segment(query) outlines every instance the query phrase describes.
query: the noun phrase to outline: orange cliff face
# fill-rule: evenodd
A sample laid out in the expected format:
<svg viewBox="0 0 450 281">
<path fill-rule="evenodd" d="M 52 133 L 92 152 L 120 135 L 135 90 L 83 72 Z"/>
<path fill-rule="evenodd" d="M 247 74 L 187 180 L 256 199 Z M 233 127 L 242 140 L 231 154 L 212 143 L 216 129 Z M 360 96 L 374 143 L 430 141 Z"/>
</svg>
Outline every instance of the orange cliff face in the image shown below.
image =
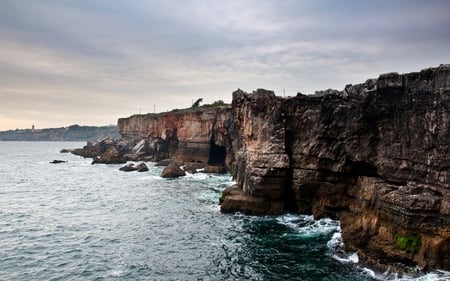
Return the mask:
<svg viewBox="0 0 450 281">
<path fill-rule="evenodd" d="M 211 149 L 218 147 L 223 148 L 227 148 L 227 130 L 224 126 L 226 120 L 230 119 L 230 108 L 225 106 L 206 109 L 196 109 L 156 114 L 136 115 L 126 118 L 120 118 L 118 121 L 118 129 L 123 139 L 136 140 L 145 140 L 148 144 L 149 148 L 147 152 L 151 154 L 152 149 L 156 155 L 155 161 L 165 158 L 172 158 L 179 162 L 198 162 L 203 163 L 218 162 L 211 160 Z"/>
</svg>

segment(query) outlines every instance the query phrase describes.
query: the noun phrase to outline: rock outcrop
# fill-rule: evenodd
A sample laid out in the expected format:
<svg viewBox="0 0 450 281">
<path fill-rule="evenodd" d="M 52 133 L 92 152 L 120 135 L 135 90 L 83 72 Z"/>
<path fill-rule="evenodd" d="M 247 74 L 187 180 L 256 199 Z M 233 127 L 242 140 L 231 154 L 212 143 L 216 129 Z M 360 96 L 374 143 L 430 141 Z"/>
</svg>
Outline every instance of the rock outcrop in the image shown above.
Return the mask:
<svg viewBox="0 0 450 281">
<path fill-rule="evenodd" d="M 157 114 L 136 115 L 126 118 L 119 119 L 118 124 L 119 131 L 123 140 L 127 140 L 131 143 L 138 141 L 134 148 L 126 154 L 129 158 L 133 155 L 139 158 L 143 156 L 150 156 L 156 161 L 169 158 L 174 160 L 178 163 L 192 162 L 196 162 L 213 165 L 225 165 L 228 155 L 228 159 L 233 156 L 227 154 L 227 120 L 230 120 L 230 113 L 231 111 L 229 106 L 218 106 L 213 108 L 203 109 L 195 109 Z"/>
<path fill-rule="evenodd" d="M 109 163 L 113 161 L 170 159 L 180 165 L 185 164 L 194 169 L 211 165 L 228 167 L 236 181 L 236 185 L 225 190 L 221 199 L 221 211 L 226 212 L 241 212 L 254 215 L 275 214 L 286 212 L 312 214 L 316 217 L 329 217 L 341 220 L 342 235 L 347 250 L 358 252 L 361 260 L 378 268 L 403 271 L 416 266 L 424 270 L 450 269 L 450 64 L 407 74 L 387 73 L 358 85 L 347 85 L 343 91 L 327 90 L 308 96 L 300 94 L 289 98 L 276 97 L 273 92 L 260 89 L 250 94 L 238 89 L 233 93 L 232 107 L 216 107 L 205 110 L 190 110 L 157 114 L 137 115 L 120 119 L 118 125 L 122 139 L 105 139 L 89 143 L 85 148 L 72 152 L 94 158 L 95 162 Z"/>
<path fill-rule="evenodd" d="M 149 171 L 149 170 L 146 164 L 142 162 L 136 165 L 133 163 L 128 164 L 118 169 L 121 171 L 128 172 L 134 171 L 143 172 Z"/>
<path fill-rule="evenodd" d="M 233 94 L 232 121 L 230 126 L 233 137 L 232 148 L 236 156 L 233 173 L 238 186 L 228 190 L 224 194 L 221 207 L 223 212 L 238 211 L 253 214 L 276 214 L 282 212 L 310 213 L 317 217 L 329 216 L 340 220 L 343 238 L 348 250 L 357 251 L 362 260 L 383 269 L 404 270 L 409 266 L 418 266 L 423 270 L 450 269 L 450 143 L 450 65 L 443 65 L 439 67 L 402 75 L 390 73 L 354 86 L 348 84 L 343 91 L 329 91 L 313 96 L 298 95 L 289 99 L 276 98 L 272 92 L 261 90 L 248 94 L 238 90 Z"/>
<path fill-rule="evenodd" d="M 118 124 L 119 132 L 123 136 L 119 139 L 106 138 L 89 142 L 81 149 L 71 150 L 74 154 L 93 159 L 93 163 L 124 163 L 128 161 L 158 161 L 166 159 L 175 160 L 178 164 L 191 163 L 199 163 L 203 166 L 220 166 L 231 165 L 234 158 L 229 148 L 228 127 L 231 111 L 230 106 L 216 106 L 209 108 L 188 109 L 180 111 L 156 114 L 136 115 L 126 118 L 119 119 Z"/>
<path fill-rule="evenodd" d="M 163 169 L 160 176 L 164 178 L 175 178 L 179 177 L 187 175 L 186 174 L 186 172 L 178 165 L 174 162 L 171 162 L 170 164 Z"/>
</svg>

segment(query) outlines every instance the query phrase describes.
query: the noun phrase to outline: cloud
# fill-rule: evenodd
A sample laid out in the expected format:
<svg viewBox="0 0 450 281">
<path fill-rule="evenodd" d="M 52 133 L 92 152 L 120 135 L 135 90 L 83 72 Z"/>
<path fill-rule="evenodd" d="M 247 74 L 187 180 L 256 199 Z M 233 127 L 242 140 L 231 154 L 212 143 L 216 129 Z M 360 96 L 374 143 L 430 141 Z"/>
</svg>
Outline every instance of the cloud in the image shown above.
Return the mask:
<svg viewBox="0 0 450 281">
<path fill-rule="evenodd" d="M 192 100 L 202 96 L 207 103 L 219 99 L 230 101 L 232 91 L 239 87 L 249 91 L 262 87 L 272 89 L 281 94 L 284 88 L 290 95 L 300 91 L 309 93 L 326 88 L 343 88 L 346 83 L 357 83 L 390 71 L 406 72 L 446 63 L 450 55 L 448 34 L 450 2 L 446 1 L 344 1 L 255 1 L 203 1 L 197 0 L 175 1 L 110 1 L 102 0 L 58 1 L 54 0 L 36 1 L 15 0 L 2 2 L 0 13 L 0 114 L 2 121 L 0 129 L 9 128 L 6 120 L 19 120 L 21 115 L 49 126 L 62 126 L 74 123 L 91 124 L 113 124 L 117 118 L 144 111 L 162 111 L 189 106 Z"/>
</svg>

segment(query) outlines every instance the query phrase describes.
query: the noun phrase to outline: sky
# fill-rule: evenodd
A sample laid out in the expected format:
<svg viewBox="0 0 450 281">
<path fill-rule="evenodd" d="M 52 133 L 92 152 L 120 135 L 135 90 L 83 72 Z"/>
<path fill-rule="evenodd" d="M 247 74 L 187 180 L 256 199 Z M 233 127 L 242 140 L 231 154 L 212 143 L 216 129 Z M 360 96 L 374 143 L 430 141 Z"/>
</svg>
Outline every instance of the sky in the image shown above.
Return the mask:
<svg viewBox="0 0 450 281">
<path fill-rule="evenodd" d="M 140 113 L 159 112 L 188 107 L 198 98 L 203 98 L 203 104 L 220 100 L 231 102 L 232 92 L 239 88 L 249 92 L 261 88 L 272 90 L 278 95 L 292 96 L 299 92 L 311 94 L 318 90 L 331 88 L 341 90 L 347 84 L 356 84 L 388 72 L 407 73 L 450 62 L 450 0 L 384 0 L 371 1 L 357 0 L 207 0 L 116 0 L 0 0 L 0 129 L 63 127 L 73 125 L 99 125 L 116 124 L 118 118 Z"/>
</svg>

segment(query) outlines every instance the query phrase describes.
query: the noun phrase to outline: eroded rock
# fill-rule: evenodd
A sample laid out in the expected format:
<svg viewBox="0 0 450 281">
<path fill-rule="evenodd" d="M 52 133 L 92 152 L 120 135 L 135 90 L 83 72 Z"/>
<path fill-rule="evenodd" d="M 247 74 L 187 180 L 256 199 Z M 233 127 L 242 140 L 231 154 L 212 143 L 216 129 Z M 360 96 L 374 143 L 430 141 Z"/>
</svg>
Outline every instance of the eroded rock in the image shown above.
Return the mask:
<svg viewBox="0 0 450 281">
<path fill-rule="evenodd" d="M 175 178 L 179 177 L 187 175 L 186 174 L 186 173 L 179 165 L 174 162 L 171 162 L 170 164 L 163 169 L 160 176 L 164 178 Z"/>
</svg>

